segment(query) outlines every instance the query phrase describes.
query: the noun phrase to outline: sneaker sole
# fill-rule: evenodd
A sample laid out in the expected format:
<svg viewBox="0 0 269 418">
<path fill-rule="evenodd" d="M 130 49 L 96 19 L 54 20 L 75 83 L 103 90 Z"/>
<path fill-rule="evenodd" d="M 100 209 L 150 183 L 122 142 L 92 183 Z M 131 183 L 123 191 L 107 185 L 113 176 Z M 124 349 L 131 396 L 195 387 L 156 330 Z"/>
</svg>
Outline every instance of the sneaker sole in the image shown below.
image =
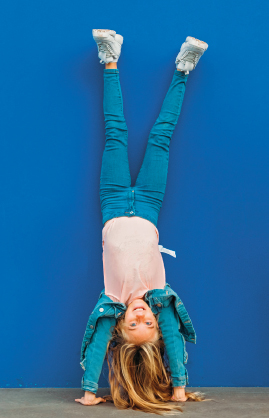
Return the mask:
<svg viewBox="0 0 269 418">
<path fill-rule="evenodd" d="M 116 33 L 117 32 L 112 30 L 98 29 L 93 29 L 92 32 L 93 38 L 98 41 L 99 40 L 101 41 L 108 38 L 110 36 L 114 37 L 115 41 L 117 41 L 121 46 L 123 43 L 123 37 L 120 35 Z"/>
<path fill-rule="evenodd" d="M 204 50 L 205 51 L 207 50 L 208 46 L 208 44 L 206 42 L 199 40 L 196 38 L 188 36 L 186 39 L 186 43 L 187 42 L 192 45 Z"/>
<path fill-rule="evenodd" d="M 92 32 L 93 37 L 100 38 L 105 38 L 109 35 L 115 36 L 116 35 L 116 31 L 112 30 L 104 29 L 93 29 Z"/>
</svg>

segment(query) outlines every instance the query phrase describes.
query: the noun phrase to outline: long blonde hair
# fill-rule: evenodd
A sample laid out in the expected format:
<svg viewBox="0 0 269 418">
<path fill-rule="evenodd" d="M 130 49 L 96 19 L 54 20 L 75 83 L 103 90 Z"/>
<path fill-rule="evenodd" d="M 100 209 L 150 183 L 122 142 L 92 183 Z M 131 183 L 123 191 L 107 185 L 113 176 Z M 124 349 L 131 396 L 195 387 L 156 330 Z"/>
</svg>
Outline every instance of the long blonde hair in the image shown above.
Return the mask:
<svg viewBox="0 0 269 418">
<path fill-rule="evenodd" d="M 109 370 L 109 377 L 111 396 L 106 396 L 106 400 L 112 400 L 117 408 L 122 409 L 130 408 L 135 410 L 162 415 L 177 413 L 183 409 L 179 406 L 169 402 L 172 396 L 172 384 L 170 375 L 169 366 L 164 357 L 164 344 L 160 330 L 158 328 L 159 338 L 156 342 L 146 342 L 140 345 L 137 345 L 127 342 L 122 331 L 124 316 L 117 323 L 113 331 L 112 338 L 108 345 L 107 354 L 107 359 Z M 200 401 L 204 400 L 201 392 L 186 392 L 187 400 Z"/>
</svg>

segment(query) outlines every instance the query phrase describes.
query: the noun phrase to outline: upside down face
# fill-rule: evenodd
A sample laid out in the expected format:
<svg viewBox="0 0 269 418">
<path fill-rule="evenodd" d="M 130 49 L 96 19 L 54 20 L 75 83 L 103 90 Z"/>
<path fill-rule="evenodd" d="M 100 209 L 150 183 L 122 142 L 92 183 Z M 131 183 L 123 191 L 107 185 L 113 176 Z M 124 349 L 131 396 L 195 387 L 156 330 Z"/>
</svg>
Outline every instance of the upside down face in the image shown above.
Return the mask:
<svg viewBox="0 0 269 418">
<path fill-rule="evenodd" d="M 145 342 L 152 342 L 157 341 L 159 337 L 158 330 L 158 324 L 156 319 L 153 313 L 147 303 L 141 299 L 136 299 L 131 303 L 130 303 L 125 313 L 124 321 L 122 326 L 122 330 L 127 341 L 131 343 L 139 345 Z"/>
</svg>

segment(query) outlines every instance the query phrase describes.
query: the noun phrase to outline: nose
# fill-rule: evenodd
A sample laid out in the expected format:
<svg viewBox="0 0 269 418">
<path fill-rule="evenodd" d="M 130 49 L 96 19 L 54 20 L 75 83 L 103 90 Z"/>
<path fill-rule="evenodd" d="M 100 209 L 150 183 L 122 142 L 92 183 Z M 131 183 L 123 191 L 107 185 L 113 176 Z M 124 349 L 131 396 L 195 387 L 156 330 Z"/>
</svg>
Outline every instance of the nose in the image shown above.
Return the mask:
<svg viewBox="0 0 269 418">
<path fill-rule="evenodd" d="M 143 311 L 139 311 L 135 312 L 135 316 L 138 318 L 144 317 L 145 315 L 145 310 L 141 310 Z"/>
</svg>

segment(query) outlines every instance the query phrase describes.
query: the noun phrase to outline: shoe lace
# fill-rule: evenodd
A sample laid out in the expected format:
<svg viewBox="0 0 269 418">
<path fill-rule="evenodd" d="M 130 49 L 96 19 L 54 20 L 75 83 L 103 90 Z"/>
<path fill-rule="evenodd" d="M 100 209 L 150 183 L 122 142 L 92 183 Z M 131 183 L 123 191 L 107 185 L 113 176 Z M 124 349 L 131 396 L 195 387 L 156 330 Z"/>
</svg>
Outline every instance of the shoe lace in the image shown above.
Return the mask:
<svg viewBox="0 0 269 418">
<path fill-rule="evenodd" d="M 195 68 L 200 58 L 200 55 L 197 53 L 193 51 L 185 51 L 181 57 L 178 61 L 181 61 L 185 63 L 186 61 L 190 62 L 194 64 L 194 68 Z"/>
<path fill-rule="evenodd" d="M 103 52 L 106 54 L 106 57 L 111 57 L 115 59 L 116 57 L 116 56 L 112 48 L 108 43 L 100 42 L 101 43 L 97 43 L 98 49 L 98 53 Z M 100 60 L 100 63 L 104 63 L 104 61 Z"/>
</svg>

